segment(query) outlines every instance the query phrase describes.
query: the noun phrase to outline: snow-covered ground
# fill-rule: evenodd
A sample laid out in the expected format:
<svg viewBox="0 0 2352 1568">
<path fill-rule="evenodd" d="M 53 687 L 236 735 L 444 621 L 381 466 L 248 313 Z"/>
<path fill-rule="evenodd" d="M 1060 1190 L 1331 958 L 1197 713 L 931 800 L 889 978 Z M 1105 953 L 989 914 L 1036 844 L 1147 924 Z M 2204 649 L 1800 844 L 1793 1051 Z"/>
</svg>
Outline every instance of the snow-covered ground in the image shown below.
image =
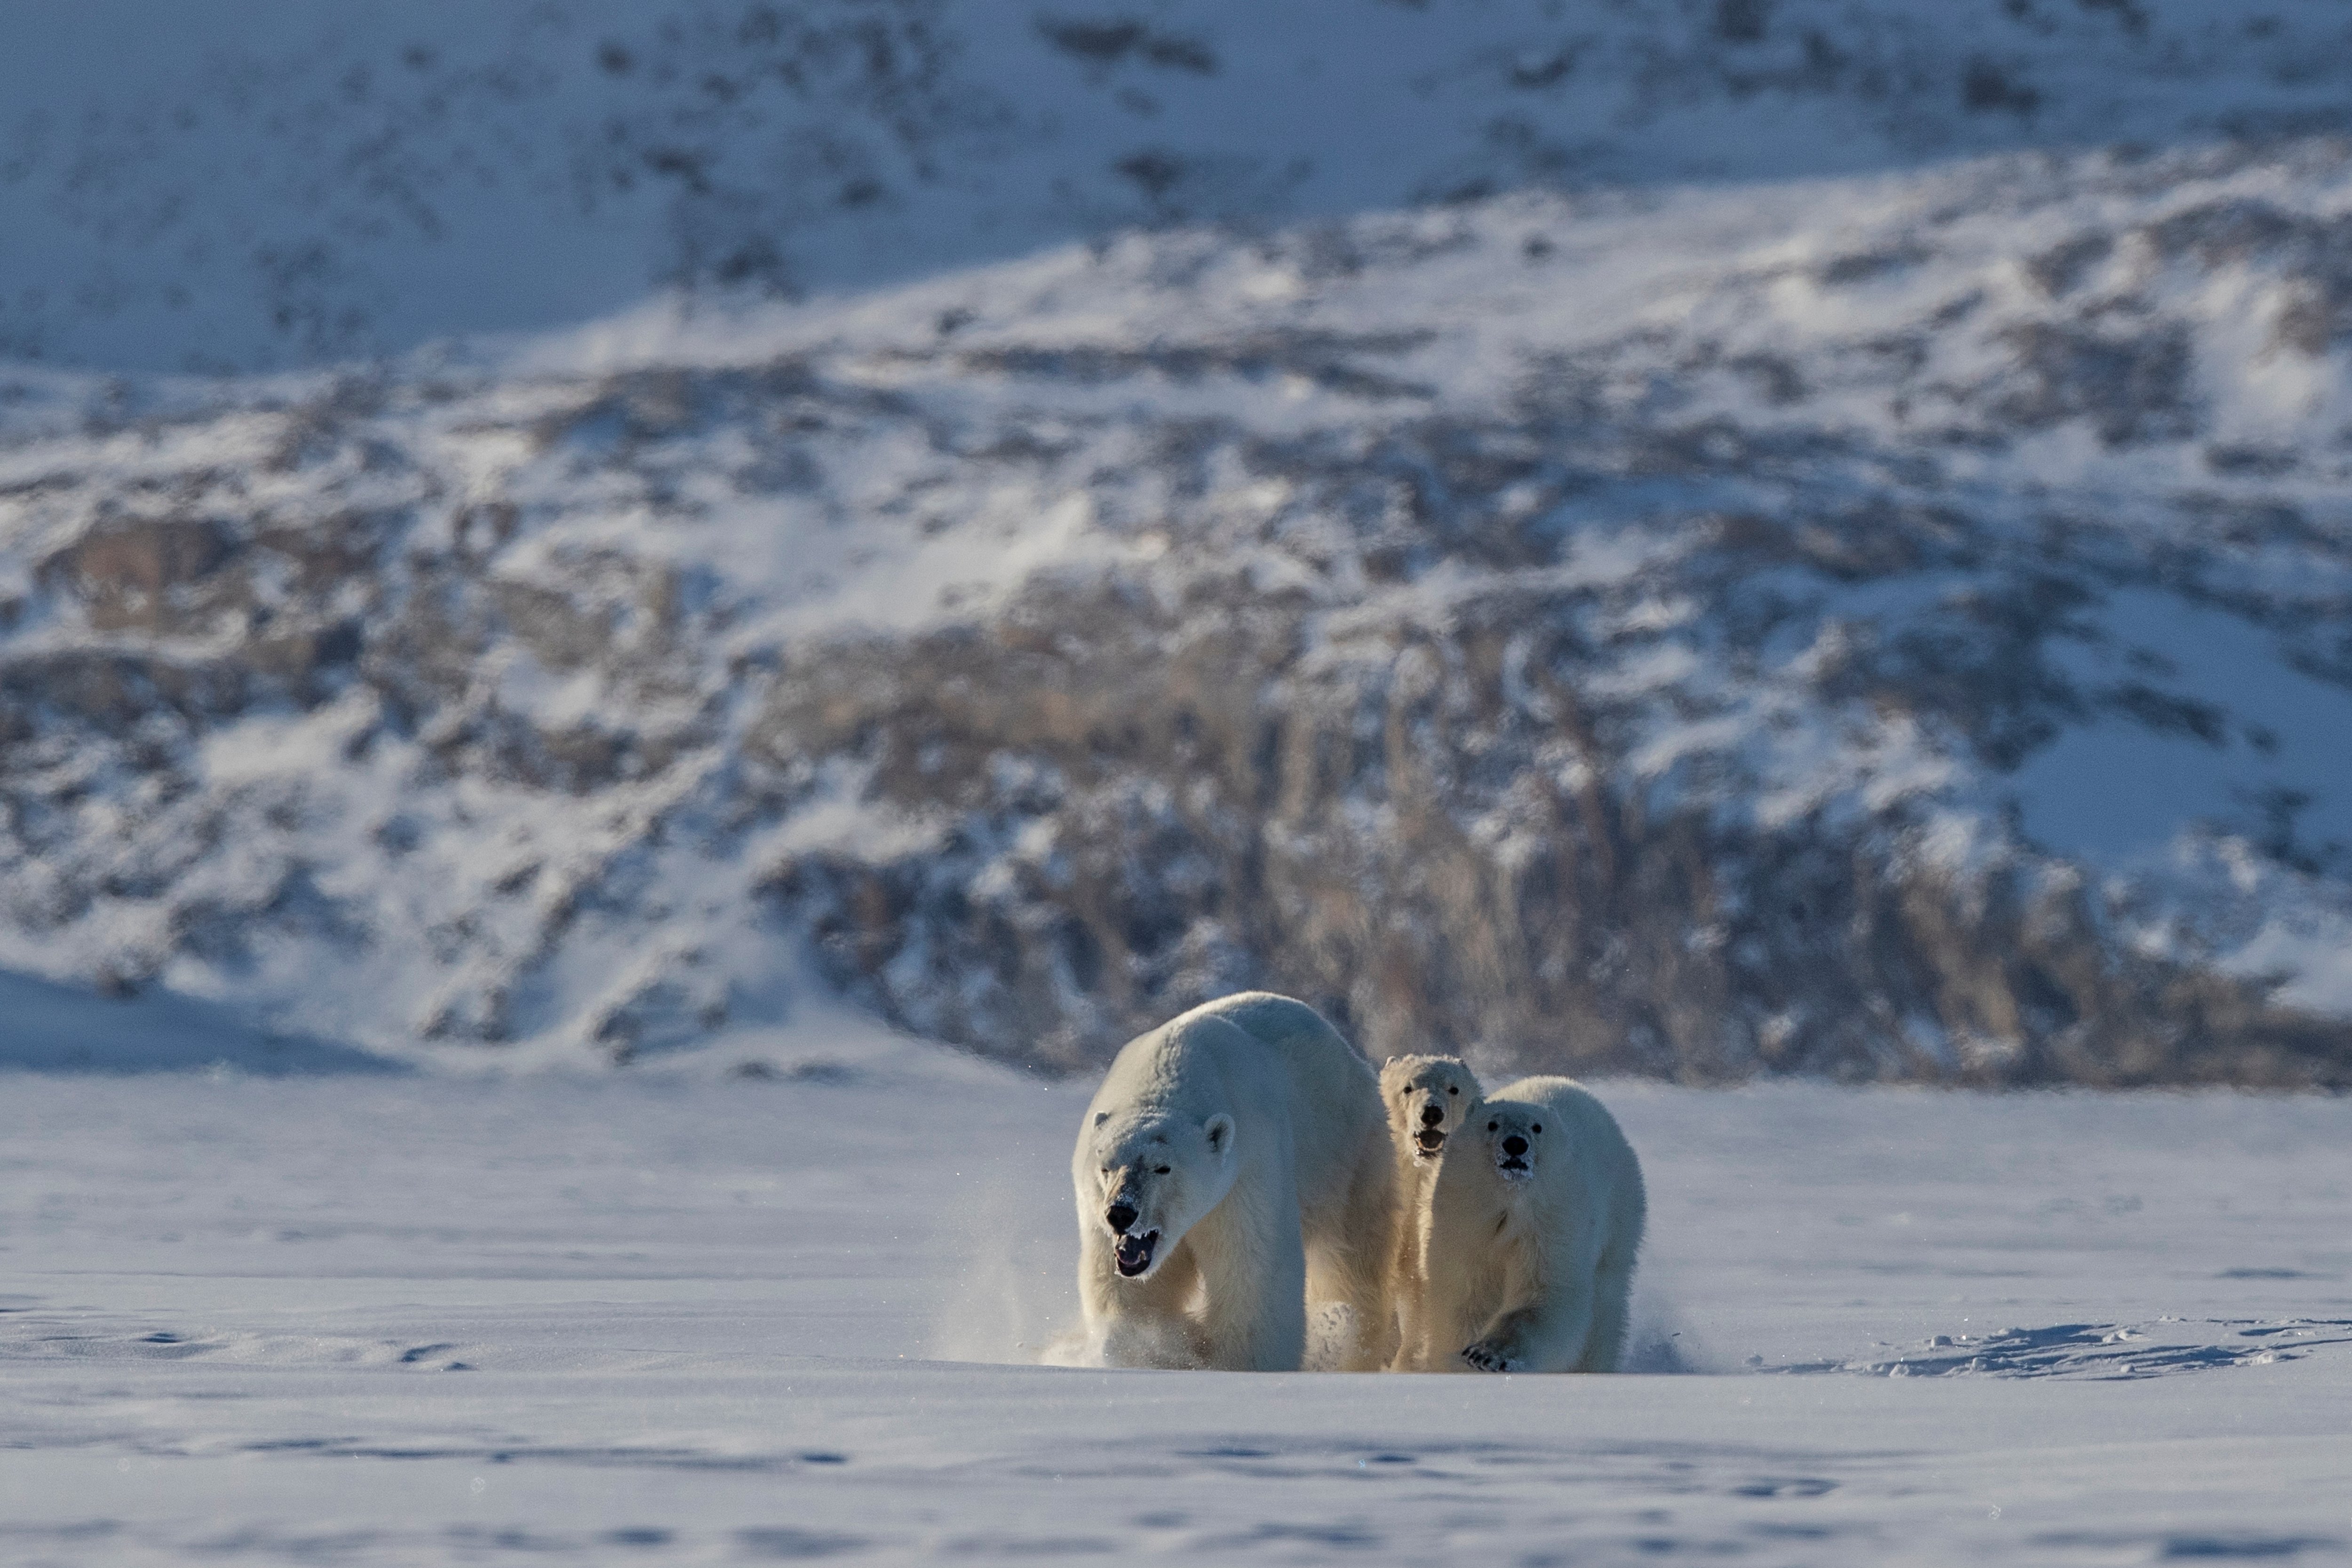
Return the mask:
<svg viewBox="0 0 2352 1568">
<path fill-rule="evenodd" d="M 2352 1100 L 2230 1095 L 2006 1095 L 1783 1086 L 1720 1092 L 1603 1084 L 1647 1166 L 1654 1228 L 1640 1286 L 1643 1376 L 1510 1379 L 1116 1373 L 1032 1364 L 1071 1310 L 1066 1148 L 1087 1084 L 1030 1079 L 837 1020 L 730 1037 L 692 1074 L 523 1079 L 189 1074 L 0 1077 L 0 1559 L 12 1563 L 1190 1560 L 1199 1562 L 2137 1563 L 2197 1558 L 2343 1561 L 2352 1547 Z"/>
</svg>

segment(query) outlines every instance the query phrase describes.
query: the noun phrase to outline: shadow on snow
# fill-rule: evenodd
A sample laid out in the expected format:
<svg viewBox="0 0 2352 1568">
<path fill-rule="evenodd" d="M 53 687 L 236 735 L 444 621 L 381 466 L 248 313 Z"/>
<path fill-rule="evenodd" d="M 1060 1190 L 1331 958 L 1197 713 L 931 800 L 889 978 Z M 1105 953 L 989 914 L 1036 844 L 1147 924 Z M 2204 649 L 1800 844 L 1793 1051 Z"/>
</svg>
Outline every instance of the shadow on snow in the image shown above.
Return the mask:
<svg viewBox="0 0 2352 1568">
<path fill-rule="evenodd" d="M 259 1030 L 220 1005 L 157 990 L 125 998 L 111 998 L 20 974 L 0 972 L 0 1069 L 61 1073 L 137 1073 L 222 1068 L 272 1076 L 399 1075 L 409 1069 L 379 1057 L 318 1038 Z"/>
</svg>

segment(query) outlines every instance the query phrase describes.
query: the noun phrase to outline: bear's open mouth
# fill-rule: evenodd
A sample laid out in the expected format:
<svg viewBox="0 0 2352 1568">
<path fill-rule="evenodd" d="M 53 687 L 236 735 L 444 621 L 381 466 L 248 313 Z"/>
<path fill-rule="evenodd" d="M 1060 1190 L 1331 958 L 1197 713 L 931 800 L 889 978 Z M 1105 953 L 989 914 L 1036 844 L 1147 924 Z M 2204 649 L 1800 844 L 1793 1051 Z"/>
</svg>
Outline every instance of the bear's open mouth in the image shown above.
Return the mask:
<svg viewBox="0 0 2352 1568">
<path fill-rule="evenodd" d="M 1531 1167 L 1526 1159 L 1520 1156 L 1508 1156 L 1497 1162 L 1497 1171 L 1507 1179 L 1524 1179 L 1531 1174 Z"/>
<path fill-rule="evenodd" d="M 1160 1233 L 1154 1229 L 1139 1235 L 1120 1235 L 1115 1242 L 1115 1262 L 1118 1273 L 1124 1278 L 1135 1278 L 1146 1272 L 1151 1265 L 1155 1247 Z"/>
<path fill-rule="evenodd" d="M 1446 1132 L 1436 1129 L 1423 1129 L 1415 1134 L 1416 1152 L 1423 1158 L 1433 1157 L 1440 1152 L 1446 1139 Z"/>
</svg>

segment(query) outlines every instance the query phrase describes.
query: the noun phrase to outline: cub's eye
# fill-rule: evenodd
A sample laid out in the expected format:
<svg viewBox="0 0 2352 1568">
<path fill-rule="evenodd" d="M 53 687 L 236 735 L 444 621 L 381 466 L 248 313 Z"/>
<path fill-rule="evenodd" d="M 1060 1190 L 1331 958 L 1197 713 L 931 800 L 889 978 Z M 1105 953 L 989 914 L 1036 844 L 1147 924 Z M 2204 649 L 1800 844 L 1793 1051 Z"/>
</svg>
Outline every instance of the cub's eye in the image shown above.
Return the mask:
<svg viewBox="0 0 2352 1568">
<path fill-rule="evenodd" d="M 1164 1165 L 1155 1167 L 1155 1173 L 1161 1174 L 1167 1174 L 1171 1173 L 1171 1168 Z"/>
<path fill-rule="evenodd" d="M 1458 1095 L 1458 1088 L 1451 1086 L 1449 1086 L 1446 1091 L 1449 1096 Z"/>
<path fill-rule="evenodd" d="M 1495 1121 L 1490 1121 L 1487 1130 L 1491 1131 L 1498 1129 L 1498 1122 Z"/>
</svg>

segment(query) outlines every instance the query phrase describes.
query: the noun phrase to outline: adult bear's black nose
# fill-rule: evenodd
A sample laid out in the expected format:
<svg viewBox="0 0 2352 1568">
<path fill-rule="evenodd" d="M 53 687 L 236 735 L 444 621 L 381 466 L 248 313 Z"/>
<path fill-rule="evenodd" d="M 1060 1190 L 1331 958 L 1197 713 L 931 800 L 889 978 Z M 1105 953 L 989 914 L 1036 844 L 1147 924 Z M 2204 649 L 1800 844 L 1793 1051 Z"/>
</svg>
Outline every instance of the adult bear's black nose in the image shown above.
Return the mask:
<svg viewBox="0 0 2352 1568">
<path fill-rule="evenodd" d="M 1138 1210 L 1123 1203 L 1110 1207 L 1106 1214 L 1107 1221 L 1115 1234 L 1125 1235 L 1138 1216 Z"/>
<path fill-rule="evenodd" d="M 1443 1122 L 1444 1113 L 1442 1108 L 1433 1104 L 1424 1106 L 1422 1114 L 1422 1121 L 1424 1126 L 1436 1126 Z"/>
<path fill-rule="evenodd" d="M 1502 1142 L 1502 1147 L 1507 1155 L 1517 1157 L 1524 1155 L 1528 1150 L 1528 1143 L 1526 1138 L 1513 1133 Z"/>
</svg>

